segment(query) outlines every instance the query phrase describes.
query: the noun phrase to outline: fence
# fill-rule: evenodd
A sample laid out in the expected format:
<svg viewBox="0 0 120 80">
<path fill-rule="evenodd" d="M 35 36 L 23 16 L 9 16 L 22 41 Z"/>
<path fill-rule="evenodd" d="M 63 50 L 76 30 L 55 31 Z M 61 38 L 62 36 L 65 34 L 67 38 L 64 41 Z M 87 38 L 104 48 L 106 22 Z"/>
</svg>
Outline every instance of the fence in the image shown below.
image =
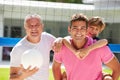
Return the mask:
<svg viewBox="0 0 120 80">
<path fill-rule="evenodd" d="M 22 39 L 20 38 L 12 38 L 4 37 L 0 37 L 0 46 L 7 47 L 11 47 L 15 46 L 16 43 Z M 112 52 L 116 55 L 120 62 L 120 53 L 119 55 L 120 51 L 120 44 L 108 44 L 108 45 Z"/>
</svg>

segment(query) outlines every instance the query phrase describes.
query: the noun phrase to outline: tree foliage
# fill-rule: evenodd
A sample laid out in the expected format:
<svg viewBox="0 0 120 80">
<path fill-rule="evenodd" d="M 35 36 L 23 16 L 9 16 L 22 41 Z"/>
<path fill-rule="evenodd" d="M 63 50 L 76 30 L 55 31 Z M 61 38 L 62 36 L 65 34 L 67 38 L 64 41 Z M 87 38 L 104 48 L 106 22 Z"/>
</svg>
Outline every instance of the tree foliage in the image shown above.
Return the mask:
<svg viewBox="0 0 120 80">
<path fill-rule="evenodd" d="M 68 3 L 72 3 L 81 4 L 82 2 L 82 0 L 35 0 L 38 1 L 42 1 L 55 2 L 59 2 Z"/>
</svg>

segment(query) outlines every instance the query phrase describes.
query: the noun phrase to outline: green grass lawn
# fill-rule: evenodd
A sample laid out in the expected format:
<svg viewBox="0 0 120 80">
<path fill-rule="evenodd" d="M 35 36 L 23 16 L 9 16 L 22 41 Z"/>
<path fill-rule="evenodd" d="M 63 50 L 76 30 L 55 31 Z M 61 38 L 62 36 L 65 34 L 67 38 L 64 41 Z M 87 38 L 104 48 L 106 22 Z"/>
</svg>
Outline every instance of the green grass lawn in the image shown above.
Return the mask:
<svg viewBox="0 0 120 80">
<path fill-rule="evenodd" d="M 9 80 L 9 68 L 0 68 L 0 80 Z M 52 70 L 50 68 L 49 73 L 50 73 L 49 80 L 53 80 Z"/>
<path fill-rule="evenodd" d="M 0 68 L 0 80 L 9 80 L 9 68 Z M 53 78 L 52 71 L 50 68 L 49 73 L 50 73 L 49 80 L 55 80 Z M 111 71 L 107 69 L 103 70 L 104 72 L 111 73 Z M 118 79 L 120 80 L 120 78 Z"/>
<path fill-rule="evenodd" d="M 9 73 L 9 68 L 0 68 L 0 80 L 9 80 L 9 75 L 8 77 Z"/>
</svg>

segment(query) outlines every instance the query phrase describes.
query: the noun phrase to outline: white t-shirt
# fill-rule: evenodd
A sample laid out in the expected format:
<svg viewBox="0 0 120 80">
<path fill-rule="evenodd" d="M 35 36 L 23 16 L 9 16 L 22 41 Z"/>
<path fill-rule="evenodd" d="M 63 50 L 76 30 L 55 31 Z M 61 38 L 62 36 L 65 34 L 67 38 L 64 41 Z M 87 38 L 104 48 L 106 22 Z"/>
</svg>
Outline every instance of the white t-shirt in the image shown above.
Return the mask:
<svg viewBox="0 0 120 80">
<path fill-rule="evenodd" d="M 25 36 L 21 41 L 17 43 L 15 47 L 13 49 L 10 55 L 11 56 L 10 65 L 12 67 L 19 67 L 21 63 L 21 57 L 22 55 L 26 50 L 33 49 L 33 48 L 38 50 L 38 52 L 39 50 L 41 54 L 42 52 L 43 60 L 43 64 L 40 69 L 40 70 L 30 77 L 29 77 L 25 80 L 48 80 L 49 76 L 49 57 L 50 59 L 49 55 L 51 48 L 51 46 L 53 42 L 55 39 L 55 37 L 45 32 L 43 32 L 41 36 L 41 39 L 39 43 L 34 44 L 29 42 L 26 38 Z"/>
</svg>

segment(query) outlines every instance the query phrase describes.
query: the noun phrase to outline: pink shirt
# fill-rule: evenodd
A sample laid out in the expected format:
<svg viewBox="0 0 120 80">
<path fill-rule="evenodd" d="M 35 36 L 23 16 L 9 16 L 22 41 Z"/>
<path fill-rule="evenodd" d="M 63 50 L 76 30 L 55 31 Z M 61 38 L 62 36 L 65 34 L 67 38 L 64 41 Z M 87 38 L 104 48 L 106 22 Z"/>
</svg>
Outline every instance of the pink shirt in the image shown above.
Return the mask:
<svg viewBox="0 0 120 80">
<path fill-rule="evenodd" d="M 81 60 L 78 59 L 67 47 L 63 46 L 62 47 L 62 48 L 60 52 L 55 54 L 54 57 L 55 61 L 57 61 L 59 63 L 63 63 L 65 67 L 67 74 L 67 79 L 70 80 L 102 80 L 102 63 L 106 64 L 107 63 L 111 60 L 114 56 L 108 47 L 109 46 L 106 46 L 96 49 L 92 51 L 87 55 L 85 59 Z M 83 47 L 86 47 L 92 44 L 93 42 L 94 41 L 90 38 L 88 38 L 88 40 L 85 46 Z"/>
</svg>

